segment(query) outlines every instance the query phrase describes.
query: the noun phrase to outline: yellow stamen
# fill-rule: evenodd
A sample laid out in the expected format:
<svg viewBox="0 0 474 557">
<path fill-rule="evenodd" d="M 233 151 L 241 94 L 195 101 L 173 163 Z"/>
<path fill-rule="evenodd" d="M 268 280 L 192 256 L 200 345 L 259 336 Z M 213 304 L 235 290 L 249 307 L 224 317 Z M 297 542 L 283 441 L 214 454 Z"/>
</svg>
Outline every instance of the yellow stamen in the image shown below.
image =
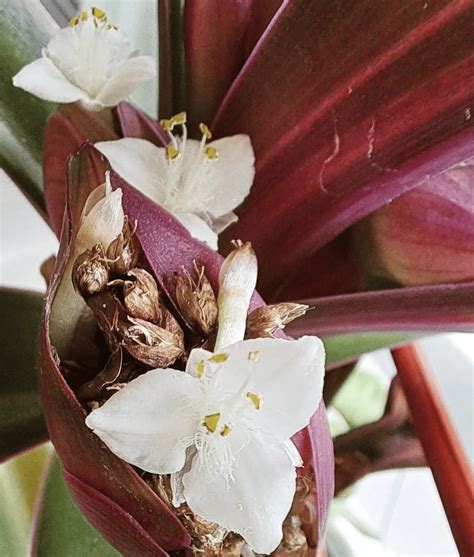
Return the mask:
<svg viewBox="0 0 474 557">
<path fill-rule="evenodd" d="M 171 121 L 176 125 L 182 125 L 186 124 L 187 118 L 187 113 L 183 111 L 175 115 L 171 118 Z"/>
<path fill-rule="evenodd" d="M 172 145 L 171 144 L 166 147 L 166 158 L 169 160 L 173 160 L 177 159 L 180 155 L 180 153 L 178 149 Z"/>
<path fill-rule="evenodd" d="M 207 428 L 209 432 L 213 433 L 216 431 L 220 418 L 220 413 L 216 413 L 205 416 L 204 420 L 204 424 L 206 428 Z"/>
<path fill-rule="evenodd" d="M 94 17 L 100 20 L 104 20 L 105 21 L 107 20 L 107 16 L 105 12 L 101 9 L 96 7 L 92 7 L 91 11 L 93 16 Z"/>
<path fill-rule="evenodd" d="M 200 123 L 199 126 L 199 128 L 201 132 L 206 138 L 208 140 L 210 140 L 212 138 L 212 134 L 210 130 L 206 124 L 202 123 Z"/>
<path fill-rule="evenodd" d="M 227 424 L 225 424 L 221 430 L 220 433 L 220 435 L 224 437 L 228 435 L 230 433 L 231 429 L 231 427 Z"/>
<path fill-rule="evenodd" d="M 118 26 L 117 25 L 111 24 L 109 24 L 111 23 L 107 24 L 107 29 L 110 30 L 118 30 Z"/>
<path fill-rule="evenodd" d="M 260 355 L 260 351 L 258 350 L 254 351 L 250 351 L 248 354 L 248 360 L 255 363 L 256 362 L 258 361 Z"/>
<path fill-rule="evenodd" d="M 210 160 L 217 160 L 219 157 L 219 152 L 216 148 L 212 146 L 208 146 L 205 150 L 205 156 Z"/>
<path fill-rule="evenodd" d="M 78 25 L 79 21 L 79 17 L 78 16 L 74 16 L 76 17 L 71 18 L 68 24 L 69 27 L 74 27 Z"/>
<path fill-rule="evenodd" d="M 229 358 L 229 354 L 227 353 L 217 353 L 219 354 L 214 354 L 213 356 L 209 358 L 209 361 L 213 363 L 220 363 L 224 362 Z"/>
<path fill-rule="evenodd" d="M 79 16 L 78 16 L 80 21 L 86 21 L 88 19 L 88 15 L 87 11 L 82 11 L 84 12 L 81 12 Z"/>
<path fill-rule="evenodd" d="M 255 409 L 259 410 L 261 406 L 261 398 L 257 394 L 249 392 L 247 392 L 246 396 L 249 398 L 254 405 L 255 407 Z"/>
<path fill-rule="evenodd" d="M 197 365 L 196 373 L 198 378 L 200 378 L 204 375 L 205 371 L 205 362 L 204 360 L 200 360 Z"/>
<path fill-rule="evenodd" d="M 166 131 L 172 131 L 174 127 L 174 124 L 172 120 L 170 119 L 162 119 L 160 122 L 161 127 Z"/>
</svg>

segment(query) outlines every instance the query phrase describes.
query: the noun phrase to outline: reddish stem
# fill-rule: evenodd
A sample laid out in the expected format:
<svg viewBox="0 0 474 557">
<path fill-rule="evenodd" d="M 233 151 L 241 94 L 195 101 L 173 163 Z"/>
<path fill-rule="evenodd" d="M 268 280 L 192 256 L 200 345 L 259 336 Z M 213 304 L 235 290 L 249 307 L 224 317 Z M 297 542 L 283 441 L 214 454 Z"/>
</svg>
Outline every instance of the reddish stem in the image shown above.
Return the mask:
<svg viewBox="0 0 474 557">
<path fill-rule="evenodd" d="M 456 543 L 461 556 L 471 557 L 474 553 L 474 485 L 472 471 L 433 381 L 428 367 L 415 343 L 412 343 L 391 351 L 413 419 L 417 433 L 423 447 L 427 461 L 431 469 Z"/>
</svg>

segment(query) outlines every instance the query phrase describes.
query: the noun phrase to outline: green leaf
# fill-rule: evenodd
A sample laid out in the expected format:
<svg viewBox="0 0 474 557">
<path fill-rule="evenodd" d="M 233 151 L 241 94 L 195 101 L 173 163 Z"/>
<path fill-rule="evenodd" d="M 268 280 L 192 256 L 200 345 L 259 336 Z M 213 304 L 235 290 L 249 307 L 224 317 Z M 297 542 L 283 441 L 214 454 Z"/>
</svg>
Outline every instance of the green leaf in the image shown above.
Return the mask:
<svg viewBox="0 0 474 557">
<path fill-rule="evenodd" d="M 120 555 L 108 543 L 86 520 L 76 505 L 64 481 L 58 459 L 54 458 L 47 478 L 34 539 L 34 547 L 31 554 L 37 557 L 58 557 L 62 556 L 73 557 L 116 557 Z"/>
<path fill-rule="evenodd" d="M 0 507 L 0 555 L 7 557 L 26 555 L 29 543 L 34 505 L 44 477 L 44 470 L 48 462 L 51 451 L 51 445 L 47 444 L 0 465 L 0 499 L 3 503 Z"/>
<path fill-rule="evenodd" d="M 36 345 L 42 307 L 42 298 L 40 294 L 6 289 L 0 289 L 0 333 L 2 341 L 0 355 L 0 461 L 5 459 L 22 450 L 47 439 L 47 432 L 40 405 L 35 368 Z"/>
<path fill-rule="evenodd" d="M 12 77 L 25 65 L 40 57 L 42 47 L 46 46 L 50 37 L 57 27 L 55 23 L 41 3 L 34 0 L 18 0 L 0 3 L 0 66 L 2 70 L 0 76 L 0 164 L 24 192 L 38 210 L 44 214 L 45 207 L 43 197 L 41 148 L 46 119 L 56 106 L 12 86 Z"/>
<path fill-rule="evenodd" d="M 356 359 L 363 354 L 384 348 L 391 347 L 405 343 L 427 334 L 422 332 L 401 332 L 363 333 L 339 335 L 323 338 L 326 350 L 326 365 L 333 367 Z"/>
</svg>

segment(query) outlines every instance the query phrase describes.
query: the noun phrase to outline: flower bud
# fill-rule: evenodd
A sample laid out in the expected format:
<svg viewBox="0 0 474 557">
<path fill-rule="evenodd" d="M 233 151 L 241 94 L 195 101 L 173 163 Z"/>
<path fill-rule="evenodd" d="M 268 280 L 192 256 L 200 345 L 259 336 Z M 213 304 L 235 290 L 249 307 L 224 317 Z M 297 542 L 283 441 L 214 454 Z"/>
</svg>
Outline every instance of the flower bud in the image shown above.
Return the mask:
<svg viewBox="0 0 474 557">
<path fill-rule="evenodd" d="M 74 262 L 72 273 L 72 278 L 75 289 L 84 297 L 100 292 L 106 287 L 109 277 L 109 272 L 107 263 L 102 245 L 98 242 L 92 249 L 88 249 L 79 255 Z"/>
<path fill-rule="evenodd" d="M 247 314 L 251 297 L 255 289 L 257 277 L 257 261 L 255 253 L 250 243 L 236 242 L 236 248 L 226 258 L 221 268 L 219 276 L 218 315 L 218 333 L 216 341 L 215 352 L 243 339 L 245 334 Z"/>
<path fill-rule="evenodd" d="M 130 226 L 127 218 L 125 217 L 122 231 L 110 244 L 107 250 L 107 257 L 109 261 L 109 265 L 111 272 L 120 275 L 126 274 L 130 270 L 135 267 L 138 261 L 140 253 L 138 243 Z"/>
<path fill-rule="evenodd" d="M 191 330 L 197 333 L 201 333 L 207 336 L 215 327 L 217 320 L 217 304 L 215 295 L 211 286 L 204 272 L 204 266 L 198 273 L 198 278 L 197 282 L 193 280 L 191 274 L 186 272 L 183 276 L 178 276 L 176 280 L 176 300 L 184 320 Z"/>
<path fill-rule="evenodd" d="M 156 283 L 152 275 L 145 270 L 139 268 L 135 268 L 127 273 L 127 278 L 132 279 L 124 281 L 124 304 L 128 314 L 132 317 L 141 319 L 155 323 L 159 322 L 161 315 L 159 300 L 159 291 Z"/>
<path fill-rule="evenodd" d="M 183 335 L 178 333 L 169 331 L 150 322 L 140 319 L 129 317 L 130 325 L 122 327 L 123 343 L 124 347 L 129 354 L 139 361 L 154 368 L 165 368 L 174 363 L 178 358 L 184 354 L 184 346 Z"/>
<path fill-rule="evenodd" d="M 377 211 L 356 228 L 356 238 L 361 260 L 370 276 L 391 279 L 406 286 L 468 281 L 474 279 L 474 207 L 472 193 L 472 181 L 474 177 L 474 166 L 459 165 L 432 179 L 397 198 L 389 204 Z"/>
<path fill-rule="evenodd" d="M 310 307 L 306 304 L 290 303 L 281 303 L 268 306 L 263 306 L 256 309 L 248 316 L 245 339 L 262 338 L 273 338 L 278 331 L 283 329 L 290 322 L 304 315 Z"/>
</svg>

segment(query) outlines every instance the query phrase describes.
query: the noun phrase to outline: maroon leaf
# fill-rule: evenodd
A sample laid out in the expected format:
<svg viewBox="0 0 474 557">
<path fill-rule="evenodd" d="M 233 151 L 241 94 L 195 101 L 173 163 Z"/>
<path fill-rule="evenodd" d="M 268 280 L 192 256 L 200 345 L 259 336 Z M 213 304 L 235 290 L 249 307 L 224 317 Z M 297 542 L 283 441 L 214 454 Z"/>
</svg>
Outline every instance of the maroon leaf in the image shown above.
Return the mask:
<svg viewBox="0 0 474 557">
<path fill-rule="evenodd" d="M 194 123 L 211 120 L 230 86 L 244 64 L 247 57 L 283 0 L 229 0 L 225 2 L 218 0 L 208 0 L 204 2 L 197 0 L 188 0 L 185 5 L 185 43 L 187 108 L 190 120 Z"/>
<path fill-rule="evenodd" d="M 253 241 L 262 264 L 261 288 L 268 293 L 309 256 L 353 223 L 423 181 L 472 156 L 473 130 L 469 130 L 474 76 L 471 68 L 474 51 L 471 2 L 438 0 L 427 3 L 401 3 L 397 1 L 320 2 L 297 0 L 285 5 L 251 55 L 220 107 L 213 128 L 218 135 L 249 133 L 256 151 L 257 171 L 254 187 L 239 213 L 240 221 L 222 237 L 225 243 L 231 236 Z M 279 265 L 269 265 L 275 262 L 275 245 L 279 246 Z"/>
<path fill-rule="evenodd" d="M 472 331 L 474 327 L 474 282 L 459 284 L 448 284 L 420 287 L 412 287 L 312 299 L 302 301 L 315 309 L 287 326 L 288 334 L 298 337 L 305 334 L 316 334 L 320 336 L 330 336 L 347 333 L 382 331 Z"/>
<path fill-rule="evenodd" d="M 357 226 L 361 259 L 366 262 L 367 271 L 373 275 L 390 277 L 405 285 L 428 284 L 466 281 L 474 279 L 474 207 L 473 198 L 474 176 L 474 158 L 470 165 L 459 165 L 449 170 L 436 178 L 427 180 L 421 185 L 382 208 Z"/>
<path fill-rule="evenodd" d="M 48 120 L 46 128 L 43 149 L 43 170 L 45 197 L 50 226 L 58 237 L 60 236 L 63 217 L 66 201 L 66 187 L 69 157 L 78 150 L 86 140 L 93 142 L 103 140 L 117 139 L 117 135 L 113 132 L 111 121 L 109 125 L 93 113 L 81 107 L 79 103 L 69 105 L 62 105 L 60 111 L 53 114 Z"/>
<path fill-rule="evenodd" d="M 132 104 L 125 101 L 119 104 L 115 109 L 115 113 L 121 133 L 122 137 L 133 137 L 147 140 L 159 146 L 165 145 L 169 142 L 169 138 L 157 121 L 151 118 Z"/>
</svg>

